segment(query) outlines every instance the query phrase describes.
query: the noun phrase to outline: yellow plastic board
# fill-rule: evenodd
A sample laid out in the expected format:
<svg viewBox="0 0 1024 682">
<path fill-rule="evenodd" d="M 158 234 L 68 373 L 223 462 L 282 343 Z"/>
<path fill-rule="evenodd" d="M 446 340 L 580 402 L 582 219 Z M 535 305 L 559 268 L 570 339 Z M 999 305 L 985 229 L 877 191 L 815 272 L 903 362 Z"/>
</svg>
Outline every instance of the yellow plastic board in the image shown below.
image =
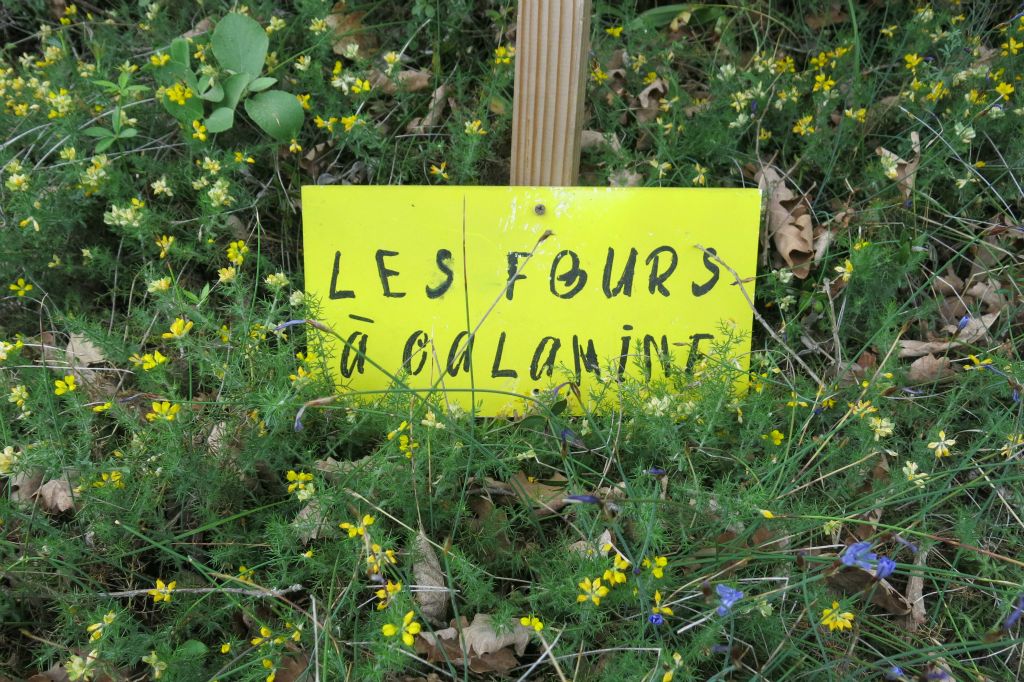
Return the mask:
<svg viewBox="0 0 1024 682">
<path fill-rule="evenodd" d="M 712 251 L 745 281 L 744 288 L 753 297 L 761 193 L 755 189 L 602 188 L 402 186 L 306 186 L 302 192 L 306 289 L 321 302 L 320 321 L 337 331 L 345 341 L 327 336 L 329 363 L 340 390 L 370 395 L 396 386 L 394 377 L 413 390 L 444 390 L 447 401 L 489 416 L 525 411 L 524 398 L 568 381 L 578 381 L 584 397 L 613 388 L 619 375 L 657 382 L 684 368 L 693 349 L 703 352 L 729 328 L 732 335 L 750 339 L 752 312 L 733 276 L 708 254 Z M 736 348 L 737 365 L 746 370 L 749 340 Z"/>
</svg>

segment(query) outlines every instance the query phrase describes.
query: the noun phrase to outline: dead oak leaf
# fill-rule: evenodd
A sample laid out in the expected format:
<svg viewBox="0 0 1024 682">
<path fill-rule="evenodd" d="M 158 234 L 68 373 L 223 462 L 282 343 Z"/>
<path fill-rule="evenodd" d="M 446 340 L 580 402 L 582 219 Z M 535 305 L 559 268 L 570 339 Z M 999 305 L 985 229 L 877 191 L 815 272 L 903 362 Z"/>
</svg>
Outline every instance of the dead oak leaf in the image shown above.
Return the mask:
<svg viewBox="0 0 1024 682">
<path fill-rule="evenodd" d="M 754 172 L 754 176 L 766 204 L 765 209 L 767 231 L 778 253 L 799 279 L 805 279 L 809 274 L 815 252 L 812 219 L 806 198 L 795 193 L 787 186 L 784 176 L 776 167 L 767 164 Z M 748 172 L 754 167 L 748 166 Z"/>
<path fill-rule="evenodd" d="M 914 633 L 927 621 L 927 613 L 924 598 L 924 570 L 917 570 L 908 578 L 906 590 L 906 599 L 910 606 L 910 613 L 906 615 L 905 623 L 907 630 Z M 922 569 L 926 566 L 929 549 L 922 549 L 915 558 L 914 565 Z"/>
<path fill-rule="evenodd" d="M 817 14 L 809 14 L 804 17 L 806 25 L 814 31 L 819 31 L 824 28 L 838 24 L 849 22 L 849 15 L 842 8 L 839 2 L 833 2 L 829 8 L 824 12 Z"/>
<path fill-rule="evenodd" d="M 71 334 L 65 351 L 67 360 L 71 366 L 86 366 L 106 363 L 106 358 L 102 351 L 86 337 L 81 334 Z"/>
<path fill-rule="evenodd" d="M 605 529 L 597 539 L 596 541 L 586 540 L 581 540 L 573 543 L 568 547 L 568 551 L 587 558 L 597 556 L 608 556 L 610 550 L 606 551 L 604 548 L 612 545 L 612 537 L 609 529 Z"/>
<path fill-rule="evenodd" d="M 454 621 L 451 627 L 433 632 L 420 632 L 415 644 L 417 652 L 427 657 L 428 662 L 448 662 L 455 665 L 467 667 L 473 672 L 479 674 L 490 672 L 506 673 L 519 665 L 517 656 L 523 656 L 533 631 L 517 622 L 499 634 L 496 630 L 489 614 L 476 614 L 469 625 L 463 618 L 461 627 L 456 627 Z"/>
<path fill-rule="evenodd" d="M 542 516 L 555 513 L 567 505 L 564 486 L 549 485 L 532 478 L 520 471 L 510 481 L 511 486 L 522 502 L 535 509 L 535 513 Z M 551 480 L 557 483 L 564 483 L 566 478 L 557 473 Z"/>
<path fill-rule="evenodd" d="M 855 566 L 845 566 L 838 571 L 827 576 L 826 583 L 831 587 L 845 594 L 870 593 L 872 602 L 892 615 L 905 616 L 911 612 L 911 606 L 905 597 L 901 594 L 886 579 L 876 580 L 874 572 Z"/>
<path fill-rule="evenodd" d="M 43 476 L 43 471 L 39 468 L 34 468 L 27 471 L 23 471 L 14 475 L 10 481 L 10 498 L 12 502 L 30 502 L 42 484 Z"/>
<path fill-rule="evenodd" d="M 378 69 L 371 69 L 369 76 L 369 80 L 373 88 L 389 95 L 393 95 L 400 90 L 406 92 L 417 92 L 428 87 L 433 77 L 429 71 L 415 70 L 403 70 L 398 73 L 394 80 Z"/>
<path fill-rule="evenodd" d="M 35 496 L 43 510 L 52 513 L 62 513 L 74 509 L 75 503 L 70 482 L 65 476 L 61 478 L 49 480 L 37 489 Z"/>
<path fill-rule="evenodd" d="M 924 384 L 938 382 L 954 376 L 956 372 L 947 356 L 938 357 L 930 353 L 915 360 L 910 366 L 907 377 L 912 384 Z"/>
<path fill-rule="evenodd" d="M 930 341 L 908 340 L 904 339 L 899 341 L 900 347 L 898 354 L 900 358 L 915 358 L 936 353 L 944 353 L 962 344 L 956 341 Z"/>
<path fill-rule="evenodd" d="M 433 545 L 421 529 L 417 535 L 415 542 L 415 548 L 417 559 L 413 566 L 413 573 L 416 584 L 414 592 L 416 600 L 420 605 L 420 614 L 433 625 L 444 624 L 448 606 L 449 591 L 446 584 L 445 577 Z"/>
<path fill-rule="evenodd" d="M 321 509 L 318 501 L 314 498 L 296 515 L 291 524 L 300 540 L 304 545 L 313 540 L 326 537 L 334 537 L 338 536 L 337 526 Z"/>
<path fill-rule="evenodd" d="M 406 128 L 407 132 L 414 133 L 424 133 L 430 128 L 439 124 L 446 108 L 447 101 L 447 90 L 445 85 L 440 85 L 433 93 L 427 114 L 421 118 L 413 118 Z"/>
<path fill-rule="evenodd" d="M 642 185 L 643 181 L 643 175 L 632 171 L 622 169 L 609 173 L 609 186 L 616 187 L 638 187 Z"/>
<path fill-rule="evenodd" d="M 921 152 L 920 137 L 917 131 L 912 131 L 911 136 L 911 142 L 915 157 L 908 161 L 881 146 L 876 148 L 876 154 L 894 169 L 889 177 L 896 182 L 904 200 L 910 199 L 916 179 L 916 172 L 921 160 Z"/>
<path fill-rule="evenodd" d="M 955 334 L 957 341 L 969 344 L 973 344 L 988 338 L 990 328 L 999 316 L 1000 312 L 984 314 L 979 317 L 971 317 L 963 328 L 958 330 L 958 325 L 948 325 L 942 329 L 951 335 Z"/>
<path fill-rule="evenodd" d="M 657 78 L 644 88 L 638 95 L 636 101 L 639 106 L 635 108 L 635 115 L 638 122 L 645 123 L 655 120 L 661 114 L 660 105 L 660 100 L 664 97 L 667 92 L 667 87 L 663 79 Z"/>
<path fill-rule="evenodd" d="M 348 55 L 352 49 L 356 49 L 361 56 L 369 56 L 379 45 L 377 37 L 365 29 L 362 22 L 367 12 L 346 12 L 346 0 L 342 0 L 333 6 L 331 13 L 324 19 L 333 32 L 334 40 L 332 47 L 334 53 L 340 55 Z"/>
</svg>

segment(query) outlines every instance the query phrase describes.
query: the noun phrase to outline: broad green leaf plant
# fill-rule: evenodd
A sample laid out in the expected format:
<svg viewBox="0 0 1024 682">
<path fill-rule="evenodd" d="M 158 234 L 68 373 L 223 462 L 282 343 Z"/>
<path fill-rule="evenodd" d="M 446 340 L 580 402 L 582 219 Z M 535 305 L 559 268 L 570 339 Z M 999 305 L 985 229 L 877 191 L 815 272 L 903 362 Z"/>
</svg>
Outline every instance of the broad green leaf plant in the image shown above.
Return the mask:
<svg viewBox="0 0 1024 682">
<path fill-rule="evenodd" d="M 205 133 L 220 133 L 231 129 L 235 124 L 237 106 L 241 101 L 251 121 L 278 142 L 287 142 L 297 136 L 304 120 L 303 110 L 295 96 L 281 90 L 269 90 L 278 82 L 276 78 L 261 75 L 265 64 L 269 41 L 264 29 L 254 20 L 242 14 L 232 13 L 226 15 L 215 27 L 211 40 L 212 51 L 219 68 L 204 64 L 196 71 L 192 69 L 189 43 L 180 37 L 171 42 L 168 63 L 159 71 L 164 90 L 161 100 L 164 106 L 175 118 Z"/>
</svg>

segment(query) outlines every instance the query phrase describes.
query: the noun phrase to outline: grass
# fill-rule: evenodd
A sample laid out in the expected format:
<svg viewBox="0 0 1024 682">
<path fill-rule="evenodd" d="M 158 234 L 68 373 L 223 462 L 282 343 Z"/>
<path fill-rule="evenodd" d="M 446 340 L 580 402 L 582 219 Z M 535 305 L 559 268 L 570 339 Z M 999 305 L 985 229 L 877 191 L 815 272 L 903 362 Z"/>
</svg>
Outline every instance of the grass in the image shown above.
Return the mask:
<svg viewBox="0 0 1024 682">
<path fill-rule="evenodd" d="M 435 394 L 416 399 L 397 389 L 369 402 L 334 396 L 315 335 L 283 321 L 316 317 L 317 302 L 302 289 L 301 184 L 506 184 L 514 65 L 514 2 L 352 2 L 340 14 L 343 37 L 319 23 L 332 9 L 321 1 L 247 3 L 248 14 L 270 30 L 265 72 L 286 92 L 309 97 L 302 127 L 277 138 L 239 110 L 231 129 L 204 136 L 167 97 L 176 77 L 160 61 L 176 37 L 193 28 L 191 66 L 222 69 L 205 30 L 237 6 L 211 1 L 103 9 L 29 1 L 5 8 L 2 224 L 0 231 L 0 412 L 0 679 L 63 673 L 71 679 L 394 680 L 496 678 L 568 680 L 1019 679 L 1022 590 L 1021 215 L 1024 24 L 1012 3 L 736 3 L 688 6 L 595 2 L 586 127 L 601 134 L 583 153 L 581 185 L 764 187 L 766 200 L 748 393 L 736 394 L 734 370 L 713 350 L 665 386 L 624 385 L 616 410 L 572 417 L 570 390 L 541 398 L 534 414 L 520 421 L 472 419 Z M 397 87 L 400 71 L 418 72 L 412 87 Z"/>
</svg>

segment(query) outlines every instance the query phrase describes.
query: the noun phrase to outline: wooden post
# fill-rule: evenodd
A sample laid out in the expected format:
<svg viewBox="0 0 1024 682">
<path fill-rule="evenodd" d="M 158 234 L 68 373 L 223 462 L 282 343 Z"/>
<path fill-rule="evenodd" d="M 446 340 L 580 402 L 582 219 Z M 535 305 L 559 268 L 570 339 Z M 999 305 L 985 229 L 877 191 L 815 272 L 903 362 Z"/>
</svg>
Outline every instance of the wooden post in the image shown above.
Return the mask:
<svg viewBox="0 0 1024 682">
<path fill-rule="evenodd" d="M 581 129 L 584 106 L 584 87 L 588 64 L 591 0 L 520 0 L 518 9 L 511 168 L 510 185 L 570 186 L 576 184 L 579 170 Z"/>
</svg>

